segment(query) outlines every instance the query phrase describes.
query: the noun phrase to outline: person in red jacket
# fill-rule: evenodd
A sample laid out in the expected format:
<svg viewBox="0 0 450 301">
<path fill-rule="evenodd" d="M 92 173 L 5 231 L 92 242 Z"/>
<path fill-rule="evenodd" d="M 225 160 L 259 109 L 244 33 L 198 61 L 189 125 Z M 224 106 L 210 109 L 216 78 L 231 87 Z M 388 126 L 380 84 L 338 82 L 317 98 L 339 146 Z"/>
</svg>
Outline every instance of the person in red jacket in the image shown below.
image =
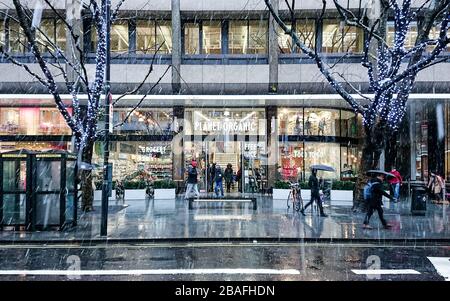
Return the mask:
<svg viewBox="0 0 450 301">
<path fill-rule="evenodd" d="M 390 186 L 391 186 L 394 196 L 393 200 L 394 202 L 398 202 L 399 201 L 400 187 L 402 184 L 402 178 L 398 170 L 397 171 L 395 167 L 389 172 L 395 176 L 395 177 L 390 179 L 389 182 Z"/>
</svg>

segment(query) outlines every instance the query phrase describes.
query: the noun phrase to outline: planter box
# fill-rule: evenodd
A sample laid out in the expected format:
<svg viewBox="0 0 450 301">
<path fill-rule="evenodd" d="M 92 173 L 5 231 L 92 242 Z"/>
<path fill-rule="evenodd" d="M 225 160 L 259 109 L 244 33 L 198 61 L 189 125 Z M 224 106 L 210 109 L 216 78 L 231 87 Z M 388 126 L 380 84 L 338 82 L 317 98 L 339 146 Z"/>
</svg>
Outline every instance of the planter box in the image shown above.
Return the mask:
<svg viewBox="0 0 450 301">
<path fill-rule="evenodd" d="M 102 190 L 95 190 L 94 193 L 94 201 L 100 201 L 102 196 Z M 112 191 L 111 197 L 109 197 L 109 200 L 116 200 L 116 192 L 117 191 L 113 190 Z"/>
<path fill-rule="evenodd" d="M 129 200 L 144 199 L 146 198 L 145 189 L 125 189 L 125 196 L 124 194 L 125 201 Z"/>
<path fill-rule="evenodd" d="M 176 196 L 175 191 L 176 191 L 174 187 L 173 189 L 155 189 L 154 192 L 154 199 L 157 200 L 161 199 L 164 200 L 171 199 L 175 200 Z"/>
<path fill-rule="evenodd" d="M 286 201 L 288 197 L 291 190 L 289 189 L 275 189 L 274 187 L 273 192 L 273 199 L 276 200 L 282 200 Z"/>
<path fill-rule="evenodd" d="M 332 190 L 331 193 L 331 201 L 353 201 L 353 191 L 351 190 Z"/>
</svg>

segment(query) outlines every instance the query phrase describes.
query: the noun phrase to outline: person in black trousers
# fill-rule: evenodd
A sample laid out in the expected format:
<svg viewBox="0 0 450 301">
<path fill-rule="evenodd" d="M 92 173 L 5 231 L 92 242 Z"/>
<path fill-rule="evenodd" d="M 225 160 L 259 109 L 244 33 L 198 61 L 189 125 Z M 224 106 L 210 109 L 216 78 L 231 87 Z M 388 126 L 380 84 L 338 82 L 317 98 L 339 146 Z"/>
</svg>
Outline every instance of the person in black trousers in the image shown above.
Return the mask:
<svg viewBox="0 0 450 301">
<path fill-rule="evenodd" d="M 309 178 L 308 184 L 311 190 L 311 200 L 306 204 L 304 208 L 302 208 L 300 212 L 304 215 L 305 215 L 304 211 L 305 211 L 307 207 L 311 205 L 314 201 L 316 201 L 319 207 L 321 217 L 325 217 L 329 216 L 325 214 L 323 208 L 319 192 L 319 182 L 317 178 L 317 170 L 313 169 L 312 170 L 311 175 Z"/>
<path fill-rule="evenodd" d="M 388 224 L 384 218 L 383 213 L 382 204 L 383 206 L 382 199 L 383 195 L 392 200 L 393 200 L 393 197 L 384 191 L 382 186 L 384 179 L 384 174 L 379 174 L 378 176 L 371 179 L 370 182 L 372 185 L 371 190 L 371 196 L 368 202 L 368 206 L 366 215 L 364 220 L 363 227 L 365 229 L 371 229 L 373 228 L 369 225 L 369 221 L 375 210 L 378 212 L 378 215 L 382 224 L 385 229 L 391 228 L 391 225 Z"/>
</svg>

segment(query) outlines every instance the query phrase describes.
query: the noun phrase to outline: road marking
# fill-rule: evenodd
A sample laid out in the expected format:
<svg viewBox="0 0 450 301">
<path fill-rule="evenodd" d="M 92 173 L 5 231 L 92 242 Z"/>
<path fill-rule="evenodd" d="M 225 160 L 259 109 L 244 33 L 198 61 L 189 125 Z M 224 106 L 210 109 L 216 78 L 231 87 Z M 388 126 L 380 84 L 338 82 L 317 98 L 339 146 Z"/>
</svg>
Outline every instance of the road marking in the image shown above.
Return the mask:
<svg viewBox="0 0 450 301">
<path fill-rule="evenodd" d="M 133 270 L 0 270 L 0 275 L 41 275 L 45 276 L 54 275 L 69 276 L 78 275 L 82 276 L 109 275 L 167 275 L 190 274 L 262 274 L 295 275 L 299 275 L 300 271 L 293 269 L 280 270 L 272 269 L 250 269 L 239 268 L 235 269 L 165 269 Z"/>
<path fill-rule="evenodd" d="M 450 257 L 427 257 L 433 265 L 437 271 L 446 281 L 450 281 Z"/>
<path fill-rule="evenodd" d="M 350 270 L 356 274 L 375 275 L 379 275 L 384 274 L 382 275 L 395 274 L 421 274 L 421 273 L 415 270 L 409 269 L 366 269 L 362 270 Z"/>
</svg>

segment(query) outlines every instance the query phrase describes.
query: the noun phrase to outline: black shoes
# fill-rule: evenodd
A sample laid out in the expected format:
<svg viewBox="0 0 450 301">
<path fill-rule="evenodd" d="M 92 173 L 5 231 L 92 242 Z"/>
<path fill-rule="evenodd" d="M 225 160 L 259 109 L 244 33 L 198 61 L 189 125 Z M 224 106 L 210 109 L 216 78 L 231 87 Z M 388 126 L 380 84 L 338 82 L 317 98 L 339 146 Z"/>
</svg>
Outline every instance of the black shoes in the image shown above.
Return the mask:
<svg viewBox="0 0 450 301">
<path fill-rule="evenodd" d="M 323 217 L 328 217 L 328 215 L 324 213 L 321 213 L 320 216 Z"/>
<path fill-rule="evenodd" d="M 306 215 L 304 211 L 304 209 L 302 209 L 299 211 L 303 216 L 307 216 Z"/>
</svg>

